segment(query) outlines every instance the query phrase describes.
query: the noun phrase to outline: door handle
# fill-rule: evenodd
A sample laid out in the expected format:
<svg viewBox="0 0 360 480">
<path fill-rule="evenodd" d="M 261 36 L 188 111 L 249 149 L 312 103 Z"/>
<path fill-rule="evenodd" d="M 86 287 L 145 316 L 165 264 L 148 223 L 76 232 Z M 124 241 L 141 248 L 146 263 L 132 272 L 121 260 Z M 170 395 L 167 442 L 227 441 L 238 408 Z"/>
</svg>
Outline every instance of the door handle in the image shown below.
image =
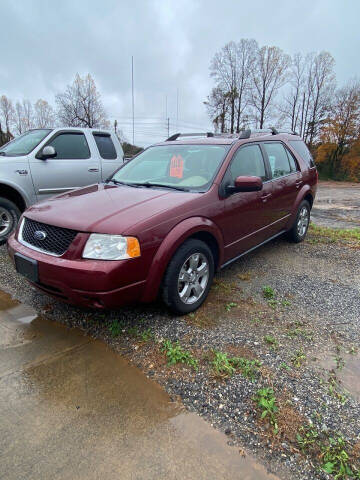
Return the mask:
<svg viewBox="0 0 360 480">
<path fill-rule="evenodd" d="M 265 194 L 261 196 L 261 198 L 264 203 L 268 201 L 267 200 L 273 195 L 270 193 L 266 194 Z"/>
<path fill-rule="evenodd" d="M 89 168 L 88 171 L 91 172 L 99 172 L 99 169 L 97 168 Z"/>
</svg>

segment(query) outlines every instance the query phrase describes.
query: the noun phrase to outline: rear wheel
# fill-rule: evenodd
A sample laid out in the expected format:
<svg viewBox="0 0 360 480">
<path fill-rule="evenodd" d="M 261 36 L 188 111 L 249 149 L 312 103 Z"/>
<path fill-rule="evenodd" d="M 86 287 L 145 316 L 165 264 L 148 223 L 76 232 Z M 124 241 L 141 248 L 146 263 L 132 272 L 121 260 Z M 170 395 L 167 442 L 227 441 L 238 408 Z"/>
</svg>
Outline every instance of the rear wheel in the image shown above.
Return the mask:
<svg viewBox="0 0 360 480">
<path fill-rule="evenodd" d="M 306 235 L 310 221 L 310 205 L 307 200 L 303 200 L 299 206 L 296 218 L 291 230 L 289 230 L 288 235 L 290 240 L 296 243 L 303 241 Z"/>
<path fill-rule="evenodd" d="M 9 236 L 15 229 L 19 220 L 21 213 L 17 206 L 12 202 L 6 198 L 0 197 L 0 245 L 4 244 Z"/>
<path fill-rule="evenodd" d="M 213 279 L 214 271 L 214 261 L 212 253 L 210 249 L 204 242 L 194 239 L 188 239 L 176 252 L 170 262 L 164 277 L 162 293 L 163 299 L 167 306 L 171 308 L 175 313 L 184 314 L 189 313 L 195 310 L 203 303 L 207 296 Z"/>
</svg>

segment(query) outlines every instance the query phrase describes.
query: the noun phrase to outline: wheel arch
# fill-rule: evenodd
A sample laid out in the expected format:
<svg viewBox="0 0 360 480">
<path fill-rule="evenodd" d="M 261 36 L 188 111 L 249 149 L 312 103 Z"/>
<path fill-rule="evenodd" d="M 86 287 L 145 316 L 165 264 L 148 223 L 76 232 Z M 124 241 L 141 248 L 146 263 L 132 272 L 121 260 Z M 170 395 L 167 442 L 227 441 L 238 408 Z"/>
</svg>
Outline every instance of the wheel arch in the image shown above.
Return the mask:
<svg viewBox="0 0 360 480">
<path fill-rule="evenodd" d="M 214 255 L 215 269 L 218 269 L 223 260 L 223 240 L 221 232 L 214 222 L 204 217 L 191 217 L 176 225 L 167 235 L 162 242 L 156 253 L 149 270 L 149 274 L 146 283 L 145 289 L 141 301 L 146 302 L 153 301 L 157 296 L 164 274 L 169 263 L 174 254 L 181 245 L 188 239 L 193 238 L 204 241 L 209 247 Z"/>
<path fill-rule="evenodd" d="M 291 229 L 295 220 L 300 203 L 304 200 L 308 201 L 310 205 L 310 209 L 311 209 L 313 204 L 314 198 L 314 196 L 309 185 L 304 185 L 300 191 L 299 191 L 295 201 L 288 221 L 286 225 L 286 230 L 287 230 Z"/>
<path fill-rule="evenodd" d="M 29 203 L 27 198 L 26 197 L 23 192 L 21 192 L 16 188 L 11 185 L 1 182 L 0 183 L 0 197 L 6 198 L 7 199 L 13 202 L 19 209 L 21 213 L 26 209 Z"/>
</svg>

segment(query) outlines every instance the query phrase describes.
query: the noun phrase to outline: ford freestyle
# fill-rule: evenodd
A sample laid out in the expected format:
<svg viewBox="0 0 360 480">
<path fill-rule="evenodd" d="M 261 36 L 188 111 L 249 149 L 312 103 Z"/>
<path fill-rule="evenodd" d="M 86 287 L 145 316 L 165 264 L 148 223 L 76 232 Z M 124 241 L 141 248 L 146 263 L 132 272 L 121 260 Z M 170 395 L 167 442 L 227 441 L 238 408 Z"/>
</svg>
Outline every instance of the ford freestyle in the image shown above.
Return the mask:
<svg viewBox="0 0 360 480">
<path fill-rule="evenodd" d="M 24 212 L 15 233 L 8 239 L 8 250 L 17 270 L 39 289 L 64 301 L 80 305 L 101 308 L 114 308 L 133 301 L 151 302 L 160 294 L 167 305 L 177 313 L 188 313 L 198 308 L 207 297 L 215 271 L 275 237 L 285 233 L 294 242 L 301 242 L 307 233 L 318 177 L 312 157 L 303 141 L 296 135 L 271 129 L 267 131 L 244 131 L 236 136 L 211 134 L 174 135 L 164 142 L 150 147 L 119 168 L 107 181 L 68 192 L 33 206 Z"/>
</svg>

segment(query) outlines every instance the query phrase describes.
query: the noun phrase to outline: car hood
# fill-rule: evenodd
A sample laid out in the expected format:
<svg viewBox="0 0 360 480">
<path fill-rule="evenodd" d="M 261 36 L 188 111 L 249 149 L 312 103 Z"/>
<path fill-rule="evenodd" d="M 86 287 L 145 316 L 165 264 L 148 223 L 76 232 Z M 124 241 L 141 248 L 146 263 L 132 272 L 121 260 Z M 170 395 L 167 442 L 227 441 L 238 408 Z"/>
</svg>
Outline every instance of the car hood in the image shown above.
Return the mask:
<svg viewBox="0 0 360 480">
<path fill-rule="evenodd" d="M 124 186 L 117 186 L 105 184 L 97 184 L 68 192 L 32 206 L 26 211 L 25 216 L 36 221 L 84 232 L 92 232 L 118 234 L 127 233 L 136 225 L 164 212 L 168 212 L 172 208 L 176 208 L 193 199 L 196 194 L 184 192 L 176 192 L 163 189 L 145 188 L 139 188 Z"/>
</svg>

